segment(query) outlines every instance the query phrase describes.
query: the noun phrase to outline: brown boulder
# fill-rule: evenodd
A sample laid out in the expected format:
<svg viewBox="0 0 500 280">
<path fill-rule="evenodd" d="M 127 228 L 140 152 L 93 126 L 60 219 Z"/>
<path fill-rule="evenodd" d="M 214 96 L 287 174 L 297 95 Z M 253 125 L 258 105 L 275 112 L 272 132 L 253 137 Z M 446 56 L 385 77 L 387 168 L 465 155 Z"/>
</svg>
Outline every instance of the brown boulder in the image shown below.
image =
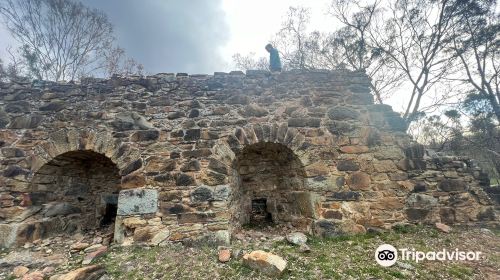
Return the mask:
<svg viewBox="0 0 500 280">
<path fill-rule="evenodd" d="M 243 255 L 243 263 L 248 266 L 252 268 L 260 271 L 270 276 L 279 276 L 286 269 L 287 263 L 284 259 L 279 256 L 259 250 Z"/>
<path fill-rule="evenodd" d="M 105 270 L 103 266 L 101 265 L 93 265 L 91 266 L 83 267 L 72 271 L 66 274 L 58 276 L 52 277 L 51 276 L 51 280 L 96 280 L 100 278 L 101 276 L 105 274 Z"/>
</svg>

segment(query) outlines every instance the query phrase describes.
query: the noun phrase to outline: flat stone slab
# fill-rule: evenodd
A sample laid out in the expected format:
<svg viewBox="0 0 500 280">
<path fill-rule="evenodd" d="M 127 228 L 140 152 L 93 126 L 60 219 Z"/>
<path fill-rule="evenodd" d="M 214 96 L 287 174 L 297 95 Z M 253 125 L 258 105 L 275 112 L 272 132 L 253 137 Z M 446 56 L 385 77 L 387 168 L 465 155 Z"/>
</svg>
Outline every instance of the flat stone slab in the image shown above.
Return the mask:
<svg viewBox="0 0 500 280">
<path fill-rule="evenodd" d="M 158 194 L 157 190 L 149 189 L 129 189 L 120 191 L 118 199 L 118 204 L 117 215 L 121 216 L 143 214 L 156 213 L 158 209 Z"/>
</svg>

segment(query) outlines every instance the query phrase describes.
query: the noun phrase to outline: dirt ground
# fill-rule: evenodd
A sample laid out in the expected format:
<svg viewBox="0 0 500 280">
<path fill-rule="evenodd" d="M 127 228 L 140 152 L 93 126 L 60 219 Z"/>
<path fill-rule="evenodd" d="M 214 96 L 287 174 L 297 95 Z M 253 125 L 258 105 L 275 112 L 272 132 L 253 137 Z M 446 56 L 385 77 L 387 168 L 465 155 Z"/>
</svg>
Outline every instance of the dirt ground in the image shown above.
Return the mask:
<svg viewBox="0 0 500 280">
<path fill-rule="evenodd" d="M 232 258 L 228 263 L 218 262 L 218 248 L 205 246 L 189 247 L 179 244 L 173 244 L 161 247 L 135 246 L 110 246 L 107 253 L 91 262 L 105 266 L 107 274 L 102 279 L 273 279 L 244 265 L 241 259 L 242 255 L 253 250 L 264 250 L 280 256 L 287 261 L 287 269 L 278 279 L 500 279 L 500 231 L 495 229 L 475 228 L 453 228 L 450 233 L 441 232 L 431 226 L 401 226 L 390 232 L 345 236 L 323 239 L 309 237 L 307 244 L 310 248 L 310 252 L 305 252 L 295 245 L 291 244 L 284 238 L 285 232 L 276 230 L 247 229 L 235 235 L 231 246 Z M 3 250 L 0 254 L 0 279 L 17 279 L 11 274 L 16 265 L 26 266 L 32 271 L 54 268 L 44 276 L 49 279 L 51 275 L 61 274 L 83 266 L 81 262 L 85 255 L 83 251 L 71 251 L 69 246 L 77 240 L 59 237 L 25 248 L 19 248 L 15 250 Z M 377 264 L 374 258 L 376 248 L 382 244 L 390 244 L 397 248 L 407 248 L 425 252 L 442 250 L 481 251 L 480 261 L 425 261 L 419 262 L 398 260 L 395 265 L 387 268 Z M 99 236 L 88 237 L 88 242 L 99 240 Z"/>
</svg>

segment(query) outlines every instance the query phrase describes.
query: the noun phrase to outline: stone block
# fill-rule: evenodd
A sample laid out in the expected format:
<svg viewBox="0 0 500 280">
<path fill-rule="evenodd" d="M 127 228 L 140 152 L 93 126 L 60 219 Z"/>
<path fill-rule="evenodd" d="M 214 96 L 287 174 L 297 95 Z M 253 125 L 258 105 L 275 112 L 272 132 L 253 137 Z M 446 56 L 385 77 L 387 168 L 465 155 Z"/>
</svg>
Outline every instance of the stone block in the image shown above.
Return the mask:
<svg viewBox="0 0 500 280">
<path fill-rule="evenodd" d="M 369 151 L 369 149 L 367 146 L 363 146 L 359 145 L 361 146 L 342 146 L 340 149 L 341 152 L 351 154 L 356 154 L 365 153 Z"/>
<path fill-rule="evenodd" d="M 351 189 L 352 190 L 368 190 L 370 187 L 371 181 L 370 176 L 366 173 L 358 171 L 351 174 L 349 176 L 347 180 L 347 183 Z"/>
<path fill-rule="evenodd" d="M 276 255 L 259 250 L 243 255 L 243 263 L 252 268 L 261 271 L 261 272 L 270 276 L 277 276 L 281 275 L 286 268 L 287 262 L 282 258 Z"/>
<path fill-rule="evenodd" d="M 342 160 L 337 163 L 337 170 L 340 171 L 358 171 L 359 169 L 359 165 L 355 162 L 351 160 Z"/>
<path fill-rule="evenodd" d="M 329 109 L 327 113 L 329 118 L 333 120 L 344 120 L 357 119 L 360 117 L 360 113 L 350 108 L 338 106 L 330 109 Z"/>
<path fill-rule="evenodd" d="M 288 121 L 288 126 L 291 127 L 320 127 L 321 119 L 315 118 L 290 118 Z"/>
<path fill-rule="evenodd" d="M 439 184 L 439 188 L 443 191 L 450 192 L 463 192 L 467 190 L 467 186 L 465 182 L 463 180 L 457 179 L 444 179 L 446 180 L 442 180 Z"/>
<path fill-rule="evenodd" d="M 156 213 L 158 208 L 158 194 L 157 190 L 149 189 L 130 189 L 120 191 L 118 199 L 118 207 L 117 214 L 122 216 L 127 215 L 134 215 L 143 214 Z"/>
<path fill-rule="evenodd" d="M 413 193 L 408 196 L 407 200 L 407 204 L 412 207 L 421 207 L 419 208 L 431 207 L 436 206 L 438 202 L 438 199 L 432 196 L 424 194 L 417 193 Z"/>
<path fill-rule="evenodd" d="M 331 196 L 327 197 L 327 200 L 342 201 L 355 201 L 359 200 L 361 196 L 359 192 L 348 191 L 344 191 L 342 192 L 333 192 Z"/>
<path fill-rule="evenodd" d="M 319 195 L 314 193 L 308 192 L 304 192 L 297 191 L 289 193 L 290 197 L 290 201 L 293 201 L 293 204 L 298 212 L 303 216 L 310 218 L 316 218 L 319 216 L 319 212 L 320 204 Z"/>
</svg>

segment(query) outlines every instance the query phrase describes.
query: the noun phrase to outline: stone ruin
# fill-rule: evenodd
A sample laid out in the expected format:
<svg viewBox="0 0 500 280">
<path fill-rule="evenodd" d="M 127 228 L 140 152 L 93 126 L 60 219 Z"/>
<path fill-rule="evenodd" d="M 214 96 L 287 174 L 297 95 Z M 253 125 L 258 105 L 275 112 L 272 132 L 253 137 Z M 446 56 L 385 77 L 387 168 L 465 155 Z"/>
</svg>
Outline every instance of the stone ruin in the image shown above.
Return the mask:
<svg viewBox="0 0 500 280">
<path fill-rule="evenodd" d="M 431 155 L 407 136 L 405 122 L 387 105 L 374 104 L 366 74 L 362 72 L 336 71 L 288 72 L 273 74 L 263 71 L 246 71 L 210 75 L 160 74 L 144 77 L 114 77 L 110 79 L 85 79 L 78 83 L 57 83 L 40 81 L 0 83 L 0 245 L 5 248 L 56 235 L 90 231 L 104 227 L 113 227 L 115 243 L 133 243 L 200 242 L 229 243 L 232 233 L 247 224 L 287 224 L 297 230 L 321 236 L 331 236 L 385 229 L 401 223 L 443 223 L 455 225 L 498 225 L 498 207 L 482 189 L 489 184 L 487 176 L 469 159 Z"/>
</svg>

